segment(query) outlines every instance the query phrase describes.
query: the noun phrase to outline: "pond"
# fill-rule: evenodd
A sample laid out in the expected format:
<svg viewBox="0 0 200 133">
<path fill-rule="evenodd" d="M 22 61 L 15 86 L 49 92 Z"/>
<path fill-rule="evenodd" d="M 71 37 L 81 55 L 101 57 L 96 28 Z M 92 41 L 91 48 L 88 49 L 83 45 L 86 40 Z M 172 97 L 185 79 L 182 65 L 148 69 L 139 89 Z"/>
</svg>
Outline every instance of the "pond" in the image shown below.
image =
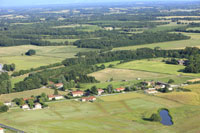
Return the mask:
<svg viewBox="0 0 200 133">
<path fill-rule="evenodd" d="M 163 125 L 167 125 L 168 126 L 173 125 L 172 119 L 170 115 L 169 114 L 168 110 L 164 109 L 160 111 L 161 122 Z"/>
</svg>

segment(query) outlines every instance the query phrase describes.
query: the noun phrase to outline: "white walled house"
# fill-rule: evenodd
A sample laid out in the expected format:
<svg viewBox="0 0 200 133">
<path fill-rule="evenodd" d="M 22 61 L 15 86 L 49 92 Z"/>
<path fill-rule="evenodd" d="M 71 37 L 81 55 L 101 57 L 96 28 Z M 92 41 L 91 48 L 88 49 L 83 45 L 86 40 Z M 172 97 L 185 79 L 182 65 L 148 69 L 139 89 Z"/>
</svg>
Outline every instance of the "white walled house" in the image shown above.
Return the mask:
<svg viewBox="0 0 200 133">
<path fill-rule="evenodd" d="M 42 109 L 42 105 L 40 103 L 36 103 L 35 102 L 34 109 Z"/>
<path fill-rule="evenodd" d="M 27 104 L 25 104 L 20 107 L 23 109 L 30 109 L 29 105 Z"/>
<path fill-rule="evenodd" d="M 100 95 L 105 91 L 102 89 L 98 89 L 97 92 L 98 90 L 98 95 Z"/>
<path fill-rule="evenodd" d="M 148 94 L 155 94 L 159 92 L 154 88 L 150 88 L 144 91 L 144 92 Z"/>
<path fill-rule="evenodd" d="M 73 91 L 72 94 L 73 97 L 80 97 L 84 95 L 84 92 L 82 91 Z"/>
<path fill-rule="evenodd" d="M 60 95 L 48 95 L 49 100 L 53 100 L 53 99 L 57 100 L 64 99 L 64 96 Z"/>
<path fill-rule="evenodd" d="M 4 133 L 4 129 L 2 128 L 0 128 L 0 133 Z"/>
<path fill-rule="evenodd" d="M 4 102 L 4 105 L 8 106 L 12 106 L 12 103 L 7 101 L 8 102 Z"/>
</svg>

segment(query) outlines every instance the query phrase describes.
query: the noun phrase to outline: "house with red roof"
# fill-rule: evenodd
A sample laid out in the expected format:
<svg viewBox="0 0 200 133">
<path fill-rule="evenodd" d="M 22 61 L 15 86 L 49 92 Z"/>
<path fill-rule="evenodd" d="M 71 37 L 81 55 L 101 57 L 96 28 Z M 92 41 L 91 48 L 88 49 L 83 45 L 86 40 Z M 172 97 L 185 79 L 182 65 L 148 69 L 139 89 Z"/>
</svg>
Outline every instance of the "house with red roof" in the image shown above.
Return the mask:
<svg viewBox="0 0 200 133">
<path fill-rule="evenodd" d="M 98 90 L 97 88 L 98 94 L 99 95 L 101 95 L 104 91 L 104 90 L 99 88 Z"/>
<path fill-rule="evenodd" d="M 0 133 L 4 133 L 4 129 L 2 128 L 0 128 Z"/>
<path fill-rule="evenodd" d="M 117 91 L 115 92 L 121 92 L 125 90 L 125 88 L 120 87 L 122 88 L 118 88 L 114 89 Z"/>
<path fill-rule="evenodd" d="M 60 95 L 48 95 L 49 100 L 53 100 L 53 99 L 57 100 L 64 99 L 64 96 Z"/>
<path fill-rule="evenodd" d="M 82 91 L 72 91 L 71 93 L 73 97 L 79 97 L 84 95 L 84 92 Z"/>
<path fill-rule="evenodd" d="M 54 85 L 57 89 L 59 89 L 63 87 L 63 83 L 58 83 Z"/>
<path fill-rule="evenodd" d="M 85 97 L 81 98 L 82 103 L 83 102 L 87 101 L 92 102 L 96 100 L 96 97 L 95 96 L 91 96 L 89 97 Z"/>
</svg>

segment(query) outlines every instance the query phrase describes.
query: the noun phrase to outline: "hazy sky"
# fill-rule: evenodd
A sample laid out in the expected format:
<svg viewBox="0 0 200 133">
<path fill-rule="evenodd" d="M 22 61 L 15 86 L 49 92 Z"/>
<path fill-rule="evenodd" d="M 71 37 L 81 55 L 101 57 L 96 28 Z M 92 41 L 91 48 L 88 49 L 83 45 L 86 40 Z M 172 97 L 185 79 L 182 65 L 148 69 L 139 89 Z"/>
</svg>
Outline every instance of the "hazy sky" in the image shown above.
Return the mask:
<svg viewBox="0 0 200 133">
<path fill-rule="evenodd" d="M 100 3 L 105 2 L 123 2 L 127 1 L 125 2 L 131 1 L 129 2 L 134 1 L 150 1 L 152 0 L 0 0 L 0 6 L 20 6 L 35 5 L 40 5 L 55 4 L 63 4 L 78 3 L 93 3 L 102 2 Z M 157 0 L 160 1 L 165 1 L 163 0 Z M 167 0 L 170 1 L 174 1 L 172 0 Z M 155 0 L 154 0 L 153 1 L 157 1 Z M 191 0 L 187 0 L 189 1 Z"/>
</svg>

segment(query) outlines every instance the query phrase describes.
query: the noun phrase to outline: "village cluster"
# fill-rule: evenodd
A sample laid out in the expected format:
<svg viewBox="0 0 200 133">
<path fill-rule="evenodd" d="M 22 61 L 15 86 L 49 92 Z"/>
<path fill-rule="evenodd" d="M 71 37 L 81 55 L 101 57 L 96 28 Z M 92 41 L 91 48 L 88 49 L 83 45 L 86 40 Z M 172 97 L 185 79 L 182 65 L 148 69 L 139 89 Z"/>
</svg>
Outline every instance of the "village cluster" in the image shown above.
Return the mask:
<svg viewBox="0 0 200 133">
<path fill-rule="evenodd" d="M 124 93 L 130 91 L 143 90 L 144 93 L 153 95 L 160 92 L 169 92 L 174 90 L 172 89 L 179 87 L 178 85 L 172 85 L 168 83 L 159 82 L 151 81 L 145 81 L 138 83 L 135 90 L 133 90 L 127 89 L 131 87 L 125 87 L 115 88 L 112 93 Z M 61 100 L 65 99 L 70 97 L 70 99 L 73 99 L 77 101 L 86 102 L 93 102 L 97 99 L 96 97 L 103 95 L 101 94 L 106 94 L 109 92 L 105 89 L 98 88 L 97 90 L 96 88 L 97 93 L 95 94 L 89 94 L 85 91 L 79 90 L 73 91 L 69 91 L 67 95 L 54 94 L 50 95 L 47 96 L 48 100 L 48 101 Z M 44 108 L 42 104 L 36 101 L 31 109 L 27 101 L 31 99 L 33 99 L 33 97 L 29 97 L 31 98 L 23 98 L 24 104 L 22 105 L 21 106 L 22 109 L 27 110 L 35 110 Z M 55 88 L 58 90 L 62 88 L 63 87 L 63 83 L 56 83 L 58 84 L 54 84 Z M 12 102 L 5 102 L 4 105 L 11 106 L 12 106 Z"/>
</svg>

